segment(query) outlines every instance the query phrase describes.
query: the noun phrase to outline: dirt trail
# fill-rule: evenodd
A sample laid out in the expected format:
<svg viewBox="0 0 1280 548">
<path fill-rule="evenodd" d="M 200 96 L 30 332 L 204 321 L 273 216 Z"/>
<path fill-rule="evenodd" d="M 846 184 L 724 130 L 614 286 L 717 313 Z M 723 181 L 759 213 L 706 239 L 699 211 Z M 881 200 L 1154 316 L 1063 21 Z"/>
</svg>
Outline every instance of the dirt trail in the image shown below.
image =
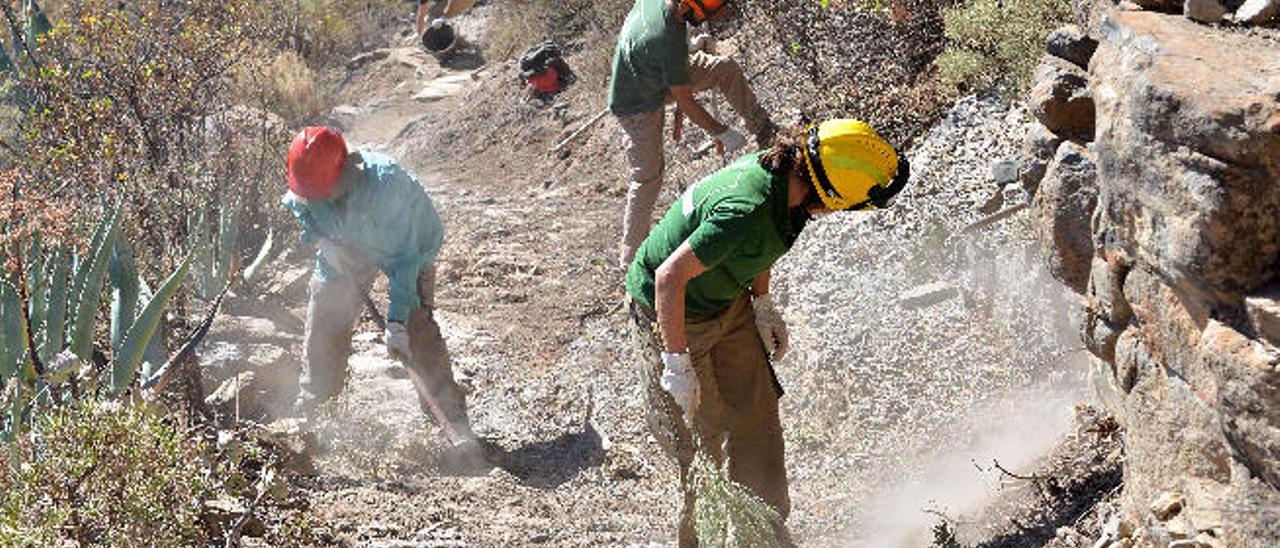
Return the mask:
<svg viewBox="0 0 1280 548">
<path fill-rule="evenodd" d="M 355 329 L 348 385 L 340 398 L 309 426 L 319 438 L 318 475 L 301 481 L 320 537 L 357 546 L 465 546 L 641 544 L 672 537 L 674 472 L 649 443 L 627 395 L 631 379 L 617 354 L 623 315 L 604 315 L 621 296 L 605 258 L 611 255 L 617 199 L 576 199 L 581 187 L 543 185 L 525 193 L 502 160 L 444 163 L 441 152 L 403 142 L 405 127 L 427 132 L 452 109 L 466 108 L 460 97 L 482 83 L 473 76 L 483 60 L 465 57 L 443 66 L 413 44 L 399 44 L 367 58 L 338 89 L 339 104 L 326 122 L 341 128 L 350 144 L 387 152 L 407 165 L 427 188 L 443 218 L 447 236 L 438 263 L 437 314 L 459 381 L 470 390 L 469 405 L 476 432 L 500 448 L 496 466 L 478 462 L 445 467 L 439 456 L 447 443 L 438 427 L 419 410 L 415 393 L 401 366 L 385 357 L 380 333 L 366 316 Z M 232 299 L 204 351 L 205 364 L 221 358 L 269 362 L 282 369 L 298 366 L 313 251 L 289 240 L 289 251 L 272 265 L 262 297 Z M 372 298 L 385 309 L 386 281 L 379 276 Z"/>
</svg>

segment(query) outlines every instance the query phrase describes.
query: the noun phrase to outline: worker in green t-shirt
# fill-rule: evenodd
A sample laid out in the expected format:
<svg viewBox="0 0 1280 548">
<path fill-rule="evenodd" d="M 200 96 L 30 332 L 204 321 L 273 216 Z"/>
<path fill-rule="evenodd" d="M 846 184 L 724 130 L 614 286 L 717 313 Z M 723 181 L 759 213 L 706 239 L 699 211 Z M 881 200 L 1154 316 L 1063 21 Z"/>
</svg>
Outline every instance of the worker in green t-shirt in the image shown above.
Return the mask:
<svg viewBox="0 0 1280 548">
<path fill-rule="evenodd" d="M 724 12 L 724 0 L 636 0 L 621 30 L 613 59 L 608 104 L 628 137 L 627 156 L 630 166 L 629 186 L 618 263 L 625 269 L 651 227 L 653 209 L 662 184 L 664 105 L 673 100 L 679 112 L 712 135 L 722 147 L 725 154 L 732 154 L 748 144 L 743 135 L 711 116 L 694 97 L 695 93 L 717 88 L 736 112 L 741 115 L 759 147 L 766 148 L 776 131 L 776 127 L 751 90 L 740 66 L 730 58 L 701 51 L 690 52 L 686 23 L 697 25 Z"/>
<path fill-rule="evenodd" d="M 680 464 L 684 501 L 679 528 L 679 546 L 697 545 L 692 523 L 693 493 L 688 487 L 690 463 L 699 447 L 719 463 L 728 458 L 730 477 L 773 506 L 785 520 L 790 508 L 778 405 L 781 390 L 769 360 L 779 361 L 788 349 L 787 327 L 769 299 L 770 268 L 791 247 L 810 216 L 837 210 L 858 210 L 887 207 L 909 178 L 909 164 L 867 124 L 855 120 L 835 119 L 781 136 L 769 150 L 743 157 L 686 190 L 640 246 L 626 276 L 632 322 L 632 341 L 648 398 L 647 422 L 656 440 Z M 782 545 L 789 542 L 783 523 L 775 524 Z"/>
</svg>

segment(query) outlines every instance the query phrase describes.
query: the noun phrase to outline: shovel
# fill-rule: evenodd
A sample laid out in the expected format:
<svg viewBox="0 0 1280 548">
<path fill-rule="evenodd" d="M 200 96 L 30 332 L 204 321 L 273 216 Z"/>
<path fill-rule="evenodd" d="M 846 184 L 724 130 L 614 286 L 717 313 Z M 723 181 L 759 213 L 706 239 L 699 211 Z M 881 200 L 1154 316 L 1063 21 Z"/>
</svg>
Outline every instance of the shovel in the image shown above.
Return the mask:
<svg viewBox="0 0 1280 548">
<path fill-rule="evenodd" d="M 396 354 L 392 357 L 397 359 L 408 373 L 421 400 L 425 403 L 436 422 L 441 426 L 450 444 L 456 446 L 467 442 L 454 429 L 429 390 L 429 386 L 418 371 L 412 365 L 412 356 L 405 356 Z M 367 293 L 363 293 L 362 297 L 366 307 L 379 329 L 385 330 L 386 322 Z"/>
</svg>

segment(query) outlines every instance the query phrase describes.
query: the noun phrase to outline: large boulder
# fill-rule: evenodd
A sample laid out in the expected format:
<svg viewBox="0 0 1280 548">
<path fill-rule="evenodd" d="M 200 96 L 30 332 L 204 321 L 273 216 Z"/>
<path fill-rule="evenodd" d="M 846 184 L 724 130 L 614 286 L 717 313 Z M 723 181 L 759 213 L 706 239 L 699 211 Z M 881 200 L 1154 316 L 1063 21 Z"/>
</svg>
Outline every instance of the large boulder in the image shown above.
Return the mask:
<svg viewBox="0 0 1280 548">
<path fill-rule="evenodd" d="M 1089 86 L 1088 75 L 1084 70 L 1068 61 L 1053 55 L 1045 55 L 1035 74 L 1035 83 L 1030 91 L 1029 106 L 1038 120 L 1057 134 L 1069 138 L 1084 141 L 1092 141 L 1095 127 L 1095 107 Z"/>
<path fill-rule="evenodd" d="M 1120 0 L 1073 0 L 1072 5 L 1074 21 L 1088 35 L 1096 37 L 1102 22 L 1106 14 L 1115 9 L 1120 4 Z"/>
<path fill-rule="evenodd" d="M 1207 284 L 1211 289 L 1239 293 L 1259 286 L 1276 275 L 1280 256 L 1280 177 L 1280 58 L 1271 42 L 1245 35 L 1219 32 L 1182 18 L 1147 12 L 1114 12 L 1103 22 L 1101 43 L 1089 67 L 1098 112 L 1096 151 L 1100 179 L 1108 182 L 1100 188 L 1100 216 L 1095 237 L 1101 247 L 1119 246 L 1137 260 L 1154 266 L 1174 283 Z"/>
<path fill-rule="evenodd" d="M 1078 143 L 1066 141 L 1060 145 L 1041 182 L 1033 202 L 1039 215 L 1038 234 L 1046 252 L 1049 270 L 1076 292 L 1083 294 L 1087 286 L 1094 250 L 1091 234 L 1090 220 L 1097 202 L 1096 168 L 1089 150 Z"/>
</svg>

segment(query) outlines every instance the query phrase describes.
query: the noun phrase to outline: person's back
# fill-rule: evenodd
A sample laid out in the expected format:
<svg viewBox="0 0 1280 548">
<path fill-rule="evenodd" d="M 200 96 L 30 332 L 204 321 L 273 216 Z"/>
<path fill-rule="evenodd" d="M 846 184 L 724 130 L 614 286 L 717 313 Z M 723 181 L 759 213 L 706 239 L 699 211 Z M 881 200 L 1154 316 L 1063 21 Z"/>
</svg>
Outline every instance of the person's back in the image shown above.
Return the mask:
<svg viewBox="0 0 1280 548">
<path fill-rule="evenodd" d="M 636 0 L 620 32 L 612 63 L 608 105 L 613 114 L 623 116 L 651 111 L 664 105 L 670 86 L 685 84 L 689 82 L 687 32 L 685 23 L 677 19 L 672 5 L 666 0 Z"/>
</svg>

